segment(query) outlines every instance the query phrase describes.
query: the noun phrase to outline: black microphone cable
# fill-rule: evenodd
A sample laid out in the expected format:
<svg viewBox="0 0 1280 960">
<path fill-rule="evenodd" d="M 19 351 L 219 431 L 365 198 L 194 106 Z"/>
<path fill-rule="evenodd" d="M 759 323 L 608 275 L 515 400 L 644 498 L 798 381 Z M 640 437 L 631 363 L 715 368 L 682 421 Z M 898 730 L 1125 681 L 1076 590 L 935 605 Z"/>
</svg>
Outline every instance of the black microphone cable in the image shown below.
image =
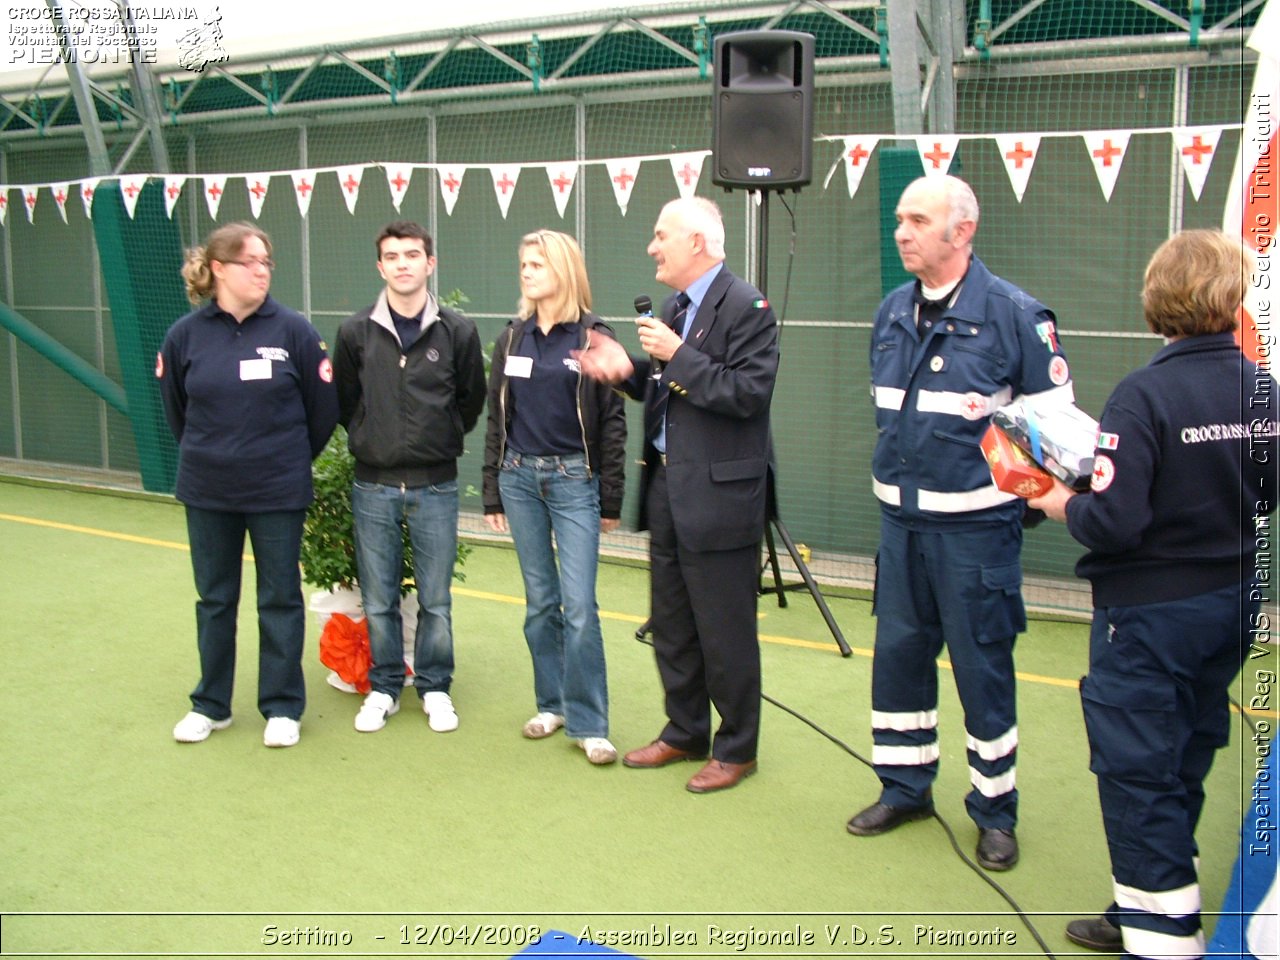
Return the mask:
<svg viewBox="0 0 1280 960">
<path fill-rule="evenodd" d="M 1039 946 L 1041 951 L 1048 960 L 1057 959 L 1025 911 L 1005 888 L 991 878 L 988 871 L 981 868 L 962 850 L 950 825 L 942 815 L 935 810 L 931 819 L 936 820 L 944 831 L 955 854 L 963 863 L 990 887 L 1009 905 L 1025 926 Z M 843 741 L 804 715 L 762 691 L 761 699 L 806 725 L 870 769 L 874 770 L 873 762 Z M 652 641 L 643 634 L 637 634 L 636 640 L 652 646 Z"/>
</svg>

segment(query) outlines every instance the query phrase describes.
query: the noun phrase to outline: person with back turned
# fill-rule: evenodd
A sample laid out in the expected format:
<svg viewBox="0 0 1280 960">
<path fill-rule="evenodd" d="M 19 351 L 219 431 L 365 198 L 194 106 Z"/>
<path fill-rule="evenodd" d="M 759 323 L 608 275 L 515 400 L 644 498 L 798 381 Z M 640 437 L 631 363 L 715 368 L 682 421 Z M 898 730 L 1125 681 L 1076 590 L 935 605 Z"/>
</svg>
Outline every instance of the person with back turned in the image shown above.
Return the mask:
<svg viewBox="0 0 1280 960">
<path fill-rule="evenodd" d="M 661 318 L 641 318 L 639 339 L 648 356 L 631 358 L 617 342 L 600 337 L 578 355 L 585 374 L 619 384 L 627 394 L 646 403 L 640 527 L 650 531 L 651 618 L 656 659 L 665 694 L 666 726 L 651 744 L 625 754 L 622 763 L 631 768 L 656 768 L 680 761 L 710 759 L 686 784 L 691 792 L 704 793 L 732 787 L 756 771 L 761 702 L 760 659 L 756 619 L 758 560 L 766 518 L 771 451 L 769 411 L 779 361 L 775 315 L 760 291 L 724 268 L 724 227 L 718 206 L 698 197 L 671 201 L 661 210 L 648 251 L 657 263 L 656 278 L 678 292 L 664 303 Z M 722 721 L 712 736 L 711 714 L 713 704 Z"/>
<path fill-rule="evenodd" d="M 1250 651 L 1250 628 L 1260 624 L 1258 574 L 1270 577 L 1258 545 L 1266 543 L 1277 496 L 1277 384 L 1269 373 L 1244 357 L 1233 336 L 1249 270 L 1242 245 L 1218 231 L 1190 230 L 1171 237 L 1155 252 L 1146 270 L 1142 299 L 1146 325 L 1167 340 L 1148 365 L 1128 374 L 1115 389 L 1102 411 L 1090 491 L 1079 494 L 1060 484 L 1030 504 L 1061 522 L 1089 552 L 1077 563 L 1077 574 L 1091 581 L 1094 607 L 1088 672 L 1079 689 L 1110 858 L 1114 900 L 1104 916 L 1069 922 L 1066 936 L 1079 945 L 1144 958 L 1201 957 L 1206 949 L 1200 921 L 1199 852 L 1194 833 L 1205 800 L 1204 783 L 1216 751 L 1228 744 L 1231 721 L 1227 700 L 1230 685 Z"/>
<path fill-rule="evenodd" d="M 872 686 L 873 763 L 883 788 L 879 799 L 847 822 L 850 834 L 875 836 L 933 814 L 932 786 L 939 765 L 937 656 L 946 645 L 964 712 L 970 784 L 965 807 L 979 829 L 976 859 L 987 870 L 1008 870 L 1018 861 L 1015 761 L 1018 742 L 1013 646 L 1026 621 L 1021 592 L 1022 501 L 995 488 L 978 442 L 993 411 L 1021 394 L 1041 404 L 1072 401 L 1072 386 L 1051 311 L 1012 284 L 992 274 L 971 250 L 979 215 L 974 193 L 962 180 L 949 176 L 914 180 L 899 198 L 895 238 L 904 267 L 918 278 L 889 293 L 877 315 L 869 347 L 878 439 L 873 459 L 873 487 L 882 509 L 875 589 L 876 632 Z"/>
</svg>

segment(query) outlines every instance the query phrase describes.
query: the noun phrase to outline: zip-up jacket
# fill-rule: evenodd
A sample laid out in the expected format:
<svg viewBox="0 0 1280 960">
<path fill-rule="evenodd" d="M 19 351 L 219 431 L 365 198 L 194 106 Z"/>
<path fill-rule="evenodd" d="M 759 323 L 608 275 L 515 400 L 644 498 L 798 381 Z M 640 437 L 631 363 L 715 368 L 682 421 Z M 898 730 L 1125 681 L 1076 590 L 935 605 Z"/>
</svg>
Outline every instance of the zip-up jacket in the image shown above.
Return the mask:
<svg viewBox="0 0 1280 960">
<path fill-rule="evenodd" d="M 997 522 L 1020 518 L 1023 507 L 1017 497 L 997 490 L 979 444 L 992 412 L 1019 395 L 1068 404 L 1074 399 L 1069 370 L 1059 342 L 1052 312 L 1021 289 L 993 274 L 974 256 L 959 286 L 940 307 L 922 306 L 916 281 L 891 291 L 878 311 L 871 340 L 872 393 L 879 436 L 873 458 L 873 488 L 885 514 L 907 522 Z"/>
<path fill-rule="evenodd" d="M 1269 539 L 1265 517 L 1275 509 L 1277 492 L 1277 385 L 1270 375 L 1245 358 L 1230 333 L 1175 340 L 1161 349 L 1147 366 L 1126 375 L 1109 398 L 1102 413 L 1091 491 L 1067 501 L 1067 525 L 1072 536 L 1091 551 L 1077 564 L 1077 574 L 1092 582 L 1095 607 L 1136 605 L 1184 599 L 1240 582 L 1255 572 L 1254 551 Z"/>
<path fill-rule="evenodd" d="M 577 416 L 581 431 L 582 447 L 590 470 L 600 476 L 601 517 L 606 519 L 620 518 L 625 480 L 626 419 L 622 397 L 609 385 L 586 377 L 578 371 Z M 535 317 L 525 320 L 514 319 L 500 334 L 494 346 L 488 390 L 488 418 L 482 488 L 485 514 L 504 513 L 498 485 L 498 477 L 506 450 L 508 429 L 515 411 L 506 371 L 507 357 L 518 353 L 524 337 L 537 323 Z M 588 313 L 581 318 L 582 335 L 577 349 L 586 349 L 589 337 L 606 336 L 616 339 L 611 329 L 596 315 Z"/>
<path fill-rule="evenodd" d="M 475 323 L 438 304 L 429 295 L 423 312 L 420 337 L 403 351 L 383 290 L 372 306 L 348 318 L 340 325 L 334 359 L 341 422 L 348 430 L 348 446 L 356 461 L 355 474 L 360 481 L 393 486 L 416 487 L 457 479 L 457 458 L 464 452 L 464 436 L 475 427 L 484 403 L 483 355 Z"/>
</svg>

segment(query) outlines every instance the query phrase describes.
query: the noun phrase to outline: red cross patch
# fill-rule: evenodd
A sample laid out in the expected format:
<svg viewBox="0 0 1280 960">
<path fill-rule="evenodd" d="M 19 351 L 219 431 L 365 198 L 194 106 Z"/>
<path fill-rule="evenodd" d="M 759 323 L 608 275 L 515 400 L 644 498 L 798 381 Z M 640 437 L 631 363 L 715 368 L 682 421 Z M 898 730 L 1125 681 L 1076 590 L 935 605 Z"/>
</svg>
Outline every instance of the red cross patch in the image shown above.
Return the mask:
<svg viewBox="0 0 1280 960">
<path fill-rule="evenodd" d="M 1106 490 L 1111 484 L 1115 477 L 1115 467 L 1113 461 L 1105 455 L 1100 455 L 1095 458 L 1090 487 L 1093 492 L 1100 493 Z"/>
<path fill-rule="evenodd" d="M 1057 386 L 1061 386 L 1067 383 L 1070 378 L 1069 368 L 1065 359 L 1060 356 L 1054 356 L 1050 362 L 1048 370 L 1050 381 Z"/>
<path fill-rule="evenodd" d="M 333 370 L 330 358 L 326 357 L 321 360 L 318 369 L 318 373 L 321 380 L 326 383 L 331 383 L 333 379 Z"/>
<path fill-rule="evenodd" d="M 966 394 L 961 406 L 962 415 L 967 420 L 976 421 L 987 415 L 987 402 L 985 397 L 977 393 Z"/>
</svg>

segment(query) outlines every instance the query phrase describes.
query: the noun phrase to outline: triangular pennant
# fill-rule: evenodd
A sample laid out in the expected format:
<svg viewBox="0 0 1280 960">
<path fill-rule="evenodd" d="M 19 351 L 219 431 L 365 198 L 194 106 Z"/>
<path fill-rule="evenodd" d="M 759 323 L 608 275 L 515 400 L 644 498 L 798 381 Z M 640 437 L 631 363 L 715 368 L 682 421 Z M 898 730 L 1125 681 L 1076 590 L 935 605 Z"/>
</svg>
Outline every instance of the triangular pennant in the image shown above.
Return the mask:
<svg viewBox="0 0 1280 960">
<path fill-rule="evenodd" d="M 210 216 L 213 220 L 217 220 L 219 206 L 225 190 L 225 184 L 227 179 L 226 175 L 213 175 L 203 177 L 203 190 L 207 203 Z"/>
<path fill-rule="evenodd" d="M 493 181 L 495 193 L 503 218 L 506 219 L 520 172 L 519 166 L 501 165 L 490 165 L 489 170 Z"/>
<path fill-rule="evenodd" d="M 79 182 L 79 191 L 83 203 L 86 219 L 92 219 L 92 208 L 94 196 L 101 178 L 88 178 Z"/>
<path fill-rule="evenodd" d="M 1017 200 L 1021 204 L 1031 172 L 1037 158 L 1041 134 L 1022 133 L 1016 134 L 995 135 L 995 139 Z"/>
<path fill-rule="evenodd" d="M 545 167 L 559 216 L 564 219 L 568 201 L 572 192 L 578 170 L 577 163 L 570 162 L 557 164 L 547 164 Z"/>
<path fill-rule="evenodd" d="M 4 225 L 7 214 L 9 199 L 10 186 L 6 185 L 0 185 L 0 226 Z"/>
<path fill-rule="evenodd" d="M 607 170 L 620 211 L 625 217 L 629 202 L 636 180 L 640 163 L 639 158 L 624 158 L 605 161 Z"/>
<path fill-rule="evenodd" d="M 354 215 L 364 168 L 363 166 L 338 167 L 337 172 L 338 181 L 349 212 Z"/>
<path fill-rule="evenodd" d="M 442 198 L 444 202 L 447 215 L 451 215 L 456 204 L 466 169 L 465 167 L 438 167 L 437 171 L 439 179 Z"/>
<path fill-rule="evenodd" d="M 943 176 L 947 174 L 953 161 L 960 139 L 958 135 L 929 134 L 915 137 L 917 148 L 923 164 L 926 176 Z"/>
<path fill-rule="evenodd" d="M 34 208 L 38 200 L 39 186 L 19 186 L 23 204 L 29 223 L 33 223 L 33 218 Z"/>
<path fill-rule="evenodd" d="M 412 166 L 402 165 L 384 165 L 393 204 L 397 212 L 400 212 L 402 202 L 409 187 L 413 170 Z"/>
<path fill-rule="evenodd" d="M 120 182 L 121 195 L 130 220 L 134 218 L 137 200 L 148 179 L 147 175 L 121 177 Z"/>
<path fill-rule="evenodd" d="M 865 173 L 869 160 L 877 145 L 879 137 L 844 137 L 842 158 L 845 169 L 848 189 L 850 199 L 854 196 Z"/>
<path fill-rule="evenodd" d="M 66 204 L 68 198 L 70 185 L 69 182 L 51 184 L 51 190 L 59 211 L 64 223 L 67 223 Z"/>
<path fill-rule="evenodd" d="M 670 158 L 672 172 L 675 179 L 679 195 L 686 199 L 694 195 L 699 182 L 705 158 L 708 155 L 706 151 L 673 154 Z"/>
<path fill-rule="evenodd" d="M 1175 146 L 1194 197 L 1198 201 L 1212 163 L 1222 131 L 1222 127 L 1201 127 L 1199 128 L 1177 128 L 1172 133 Z"/>
<path fill-rule="evenodd" d="M 290 174 L 298 205 L 300 216 L 304 218 L 307 216 L 316 181 L 315 170 L 295 170 Z"/>
<path fill-rule="evenodd" d="M 174 175 L 166 175 L 164 179 L 165 207 L 167 216 L 172 219 L 174 209 L 186 180 L 186 176 Z"/>
<path fill-rule="evenodd" d="M 1132 131 L 1096 131 L 1084 133 L 1083 137 L 1105 198 L 1109 203 Z"/>
<path fill-rule="evenodd" d="M 255 219 L 259 218 L 268 192 L 271 174 L 266 173 L 244 175 L 248 192 L 251 214 Z"/>
</svg>

